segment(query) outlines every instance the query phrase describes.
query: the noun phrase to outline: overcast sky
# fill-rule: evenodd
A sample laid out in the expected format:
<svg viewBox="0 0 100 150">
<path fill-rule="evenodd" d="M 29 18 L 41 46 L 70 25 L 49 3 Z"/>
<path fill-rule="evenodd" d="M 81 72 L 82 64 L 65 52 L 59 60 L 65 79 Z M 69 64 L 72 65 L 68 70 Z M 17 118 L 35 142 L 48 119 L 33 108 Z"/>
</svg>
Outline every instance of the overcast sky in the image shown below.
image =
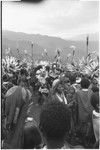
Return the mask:
<svg viewBox="0 0 100 150">
<path fill-rule="evenodd" d="M 70 37 L 76 36 L 78 34 L 85 34 L 98 32 L 99 30 L 99 3 L 98 1 L 91 1 L 87 2 L 85 1 L 81 2 L 77 0 L 45 0 L 44 3 L 37 4 L 29 3 L 31 4 L 26 3 L 14 2 L 3 2 L 2 13 L 2 26 L 3 30 L 9 30 L 18 32 L 22 32 L 34 34 L 40 34 L 52 36 L 58 36 L 66 39 Z"/>
</svg>

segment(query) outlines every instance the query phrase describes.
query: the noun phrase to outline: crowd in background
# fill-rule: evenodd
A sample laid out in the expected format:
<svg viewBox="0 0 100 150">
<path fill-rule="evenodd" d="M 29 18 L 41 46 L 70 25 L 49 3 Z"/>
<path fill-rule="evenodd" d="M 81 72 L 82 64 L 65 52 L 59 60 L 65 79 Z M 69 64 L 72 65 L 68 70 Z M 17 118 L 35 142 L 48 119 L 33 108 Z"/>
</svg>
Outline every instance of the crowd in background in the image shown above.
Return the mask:
<svg viewBox="0 0 100 150">
<path fill-rule="evenodd" d="M 2 148 L 18 149 L 51 148 L 49 149 L 64 148 L 88 148 L 92 149 L 95 148 L 99 148 L 99 120 L 100 116 L 99 109 L 99 65 L 98 58 L 96 62 L 90 59 L 90 57 L 83 62 L 82 61 L 78 64 L 75 64 L 75 62 L 69 63 L 64 66 L 59 62 L 59 58 L 57 61 L 51 63 L 50 61 L 41 61 L 30 64 L 20 61 L 13 57 L 8 57 L 2 60 L 2 101 L 1 105 L 2 111 L 2 136 L 1 134 L 2 142 Z M 39 123 L 33 118 L 28 116 L 33 105 L 37 105 L 41 107 L 41 111 L 39 115 Z"/>
</svg>

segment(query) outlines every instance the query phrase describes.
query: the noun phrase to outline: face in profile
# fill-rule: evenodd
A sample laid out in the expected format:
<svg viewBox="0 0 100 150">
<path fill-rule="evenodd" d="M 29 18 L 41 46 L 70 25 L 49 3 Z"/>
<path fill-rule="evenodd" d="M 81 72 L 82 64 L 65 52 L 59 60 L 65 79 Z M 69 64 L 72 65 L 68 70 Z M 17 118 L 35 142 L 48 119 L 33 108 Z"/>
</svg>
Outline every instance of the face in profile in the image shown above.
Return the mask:
<svg viewBox="0 0 100 150">
<path fill-rule="evenodd" d="M 96 85 L 99 83 L 97 81 L 94 77 L 93 82 L 93 84 Z"/>
<path fill-rule="evenodd" d="M 60 83 L 57 88 L 57 91 L 61 93 L 63 91 L 63 87 Z"/>
<path fill-rule="evenodd" d="M 72 86 L 70 89 L 70 93 L 73 94 L 75 93 L 75 90 Z"/>
</svg>

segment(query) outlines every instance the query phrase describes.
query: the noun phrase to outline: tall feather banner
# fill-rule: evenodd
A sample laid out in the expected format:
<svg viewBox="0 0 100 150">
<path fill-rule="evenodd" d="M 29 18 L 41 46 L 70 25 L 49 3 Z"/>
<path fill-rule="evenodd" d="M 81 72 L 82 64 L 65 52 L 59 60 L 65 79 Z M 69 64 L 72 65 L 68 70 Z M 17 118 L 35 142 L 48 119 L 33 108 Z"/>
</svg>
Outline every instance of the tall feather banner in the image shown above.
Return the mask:
<svg viewBox="0 0 100 150">
<path fill-rule="evenodd" d="M 89 43 L 89 36 L 87 36 L 87 47 Z"/>
<path fill-rule="evenodd" d="M 88 52 L 89 40 L 89 36 L 86 37 L 86 43 L 87 49 L 86 60 L 88 56 Z"/>
</svg>

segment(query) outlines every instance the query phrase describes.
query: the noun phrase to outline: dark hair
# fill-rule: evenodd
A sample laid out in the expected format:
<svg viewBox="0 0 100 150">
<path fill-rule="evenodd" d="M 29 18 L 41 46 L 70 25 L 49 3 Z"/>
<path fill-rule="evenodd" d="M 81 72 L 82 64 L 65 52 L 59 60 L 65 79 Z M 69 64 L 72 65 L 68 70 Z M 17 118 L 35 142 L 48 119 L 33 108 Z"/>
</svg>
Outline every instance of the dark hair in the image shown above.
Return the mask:
<svg viewBox="0 0 100 150">
<path fill-rule="evenodd" d="M 28 73 L 26 69 L 24 68 L 23 67 L 20 71 L 20 75 L 23 75 L 28 76 Z"/>
<path fill-rule="evenodd" d="M 98 81 L 94 78 L 92 80 L 92 84 L 97 85 Z"/>
<path fill-rule="evenodd" d="M 63 103 L 55 100 L 56 101 L 52 101 L 51 99 L 51 101 L 44 105 L 42 108 L 40 116 L 40 129 L 46 137 L 48 139 L 55 140 L 64 138 L 65 134 L 69 131 L 70 127 L 70 112 L 67 106 Z"/>
<path fill-rule="evenodd" d="M 46 66 L 46 71 L 50 72 L 48 71 L 50 71 L 50 66 Z"/>
<path fill-rule="evenodd" d="M 74 74 L 72 74 L 69 78 L 71 84 L 75 83 L 76 81 L 76 75 Z"/>
<path fill-rule="evenodd" d="M 40 144 L 42 143 L 42 139 L 38 128 L 33 124 L 31 122 L 27 122 L 27 124 L 24 128 L 24 140 L 23 147 L 24 149 L 28 149 L 39 148 Z"/>
<path fill-rule="evenodd" d="M 92 90 L 95 94 L 95 92 L 99 92 L 99 88 L 96 86 L 94 85 L 92 86 Z"/>
<path fill-rule="evenodd" d="M 90 84 L 90 82 L 88 78 L 82 78 L 81 83 L 81 87 L 85 89 L 89 89 L 88 88 Z"/>
<path fill-rule="evenodd" d="M 93 93 L 90 100 L 91 104 L 94 108 L 96 110 L 98 110 L 97 106 L 99 103 L 99 92 L 94 92 L 96 93 Z"/>
<path fill-rule="evenodd" d="M 9 78 L 8 74 L 4 74 L 3 77 L 3 81 L 6 82 L 7 82 Z"/>
<path fill-rule="evenodd" d="M 21 82 L 24 82 L 28 87 L 28 79 L 25 77 L 22 76 L 18 78 L 17 82 L 18 86 Z"/>
</svg>

